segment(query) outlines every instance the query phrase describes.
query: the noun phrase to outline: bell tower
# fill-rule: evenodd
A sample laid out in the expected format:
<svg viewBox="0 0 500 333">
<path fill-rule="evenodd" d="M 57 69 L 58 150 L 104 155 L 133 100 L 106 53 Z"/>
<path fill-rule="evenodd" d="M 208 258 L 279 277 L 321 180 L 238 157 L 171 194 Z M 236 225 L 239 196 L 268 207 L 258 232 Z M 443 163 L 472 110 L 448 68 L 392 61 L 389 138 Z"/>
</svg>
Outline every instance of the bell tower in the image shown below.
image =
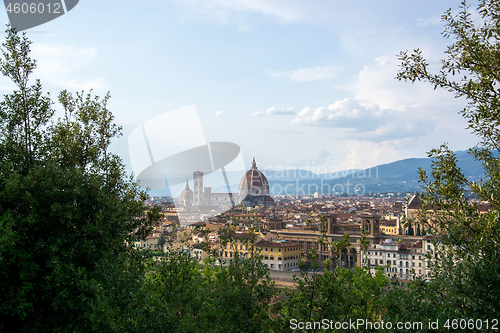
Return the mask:
<svg viewBox="0 0 500 333">
<path fill-rule="evenodd" d="M 379 240 L 378 239 L 380 235 L 380 223 L 379 219 L 380 217 L 376 215 L 366 214 L 367 215 L 362 215 L 360 216 L 361 220 L 361 225 L 360 227 L 362 231 L 364 231 L 368 239 L 372 239 L 374 244 L 379 242 Z"/>
<path fill-rule="evenodd" d="M 194 184 L 193 189 L 193 205 L 195 206 L 199 206 L 204 204 L 203 189 L 204 189 L 203 184 L 203 177 L 204 173 L 199 171 L 197 171 L 193 173 L 193 180 Z"/>
</svg>

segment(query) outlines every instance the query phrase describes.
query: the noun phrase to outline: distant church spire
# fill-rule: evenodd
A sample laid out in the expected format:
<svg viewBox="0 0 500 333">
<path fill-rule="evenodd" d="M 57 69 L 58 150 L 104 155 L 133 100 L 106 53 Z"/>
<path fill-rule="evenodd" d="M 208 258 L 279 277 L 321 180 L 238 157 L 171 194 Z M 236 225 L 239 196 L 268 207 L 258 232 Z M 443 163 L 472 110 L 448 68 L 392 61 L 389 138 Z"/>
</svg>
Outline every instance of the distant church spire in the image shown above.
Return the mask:
<svg viewBox="0 0 500 333">
<path fill-rule="evenodd" d="M 186 181 L 186 187 L 184 188 L 189 189 L 188 178 Z"/>
<path fill-rule="evenodd" d="M 252 168 L 252 169 L 256 169 L 256 166 L 255 157 L 253 157 Z"/>
</svg>

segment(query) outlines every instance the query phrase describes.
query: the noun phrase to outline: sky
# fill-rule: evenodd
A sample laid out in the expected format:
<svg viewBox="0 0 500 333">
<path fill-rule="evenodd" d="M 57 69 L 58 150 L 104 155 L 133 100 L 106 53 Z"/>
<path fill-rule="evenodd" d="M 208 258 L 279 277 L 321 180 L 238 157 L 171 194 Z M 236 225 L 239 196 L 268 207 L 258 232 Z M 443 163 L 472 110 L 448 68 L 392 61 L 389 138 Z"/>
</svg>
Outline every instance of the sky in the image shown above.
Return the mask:
<svg viewBox="0 0 500 333">
<path fill-rule="evenodd" d="M 195 105 L 205 140 L 209 142 L 225 141 L 237 144 L 241 149 L 245 166 L 249 167 L 254 156 L 259 168 L 304 168 L 332 172 L 354 168 L 359 169 L 413 157 L 426 157 L 426 152 L 447 142 L 452 150 L 465 150 L 478 143 L 459 114 L 466 103 L 444 90 L 435 90 L 427 83 L 400 82 L 394 78 L 399 70 L 397 53 L 420 48 L 434 71 L 438 68 L 447 46 L 452 43 L 441 34 L 444 26 L 439 17 L 449 8 L 458 11 L 459 1 L 435 0 L 403 1 L 261 0 L 81 0 L 77 6 L 61 17 L 25 31 L 32 42 L 32 56 L 39 62 L 32 78 L 40 78 L 44 89 L 55 98 L 60 90 L 79 91 L 93 89 L 93 93 L 102 96 L 109 91 L 111 95 L 109 106 L 117 124 L 123 126 L 123 136 L 113 142 L 112 151 L 122 156 L 128 172 L 133 172 L 128 144 L 129 135 L 142 124 L 173 110 Z M 0 78 L 0 94 L 9 93 L 14 87 L 6 78 Z M 8 23 L 7 13 L 3 12 L 2 21 Z"/>
</svg>

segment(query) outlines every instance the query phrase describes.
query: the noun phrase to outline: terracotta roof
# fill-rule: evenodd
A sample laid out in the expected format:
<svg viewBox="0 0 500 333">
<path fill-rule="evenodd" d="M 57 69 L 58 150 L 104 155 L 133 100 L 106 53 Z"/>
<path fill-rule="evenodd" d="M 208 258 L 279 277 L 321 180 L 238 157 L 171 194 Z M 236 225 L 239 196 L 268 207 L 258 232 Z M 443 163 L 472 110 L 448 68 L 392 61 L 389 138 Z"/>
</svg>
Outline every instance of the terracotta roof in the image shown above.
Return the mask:
<svg viewBox="0 0 500 333">
<path fill-rule="evenodd" d="M 296 242 L 284 241 L 273 241 L 261 240 L 255 244 L 257 245 L 255 246 L 262 247 L 277 247 L 281 248 L 295 246 L 300 246 L 300 244 Z"/>
</svg>

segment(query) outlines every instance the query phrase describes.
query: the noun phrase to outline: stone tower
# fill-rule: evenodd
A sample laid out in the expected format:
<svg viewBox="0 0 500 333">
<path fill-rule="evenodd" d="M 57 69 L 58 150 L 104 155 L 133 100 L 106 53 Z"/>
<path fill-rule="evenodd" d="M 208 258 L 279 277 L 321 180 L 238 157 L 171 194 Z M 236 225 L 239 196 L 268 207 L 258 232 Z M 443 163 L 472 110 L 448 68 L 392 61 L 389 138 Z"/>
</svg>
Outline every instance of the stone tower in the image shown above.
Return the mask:
<svg viewBox="0 0 500 333">
<path fill-rule="evenodd" d="M 195 206 L 199 206 L 204 204 L 203 189 L 204 189 L 203 184 L 203 177 L 204 173 L 199 171 L 197 171 L 193 173 L 193 183 L 194 181 L 193 190 L 193 205 Z"/>
</svg>

